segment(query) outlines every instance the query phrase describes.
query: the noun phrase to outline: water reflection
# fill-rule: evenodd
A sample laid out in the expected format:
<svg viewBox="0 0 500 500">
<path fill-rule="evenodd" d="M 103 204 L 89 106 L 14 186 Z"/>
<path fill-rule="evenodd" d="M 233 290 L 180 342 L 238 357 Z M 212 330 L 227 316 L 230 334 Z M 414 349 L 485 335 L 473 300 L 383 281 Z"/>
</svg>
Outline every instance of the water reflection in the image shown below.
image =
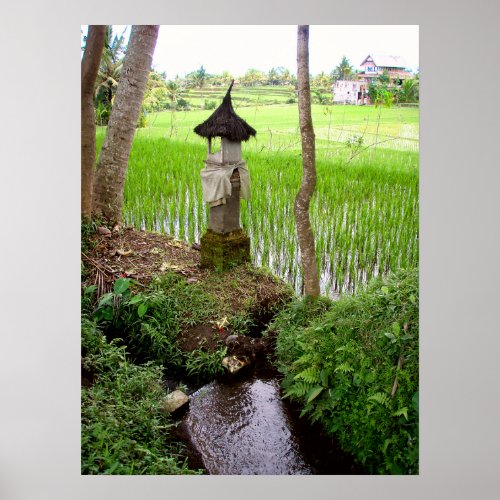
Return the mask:
<svg viewBox="0 0 500 500">
<path fill-rule="evenodd" d="M 264 380 L 253 377 L 249 380 L 242 382 L 224 383 L 212 382 L 195 393 L 191 397 L 189 411 L 183 422 L 194 446 L 201 455 L 206 468 L 210 474 L 273 474 L 310 474 L 314 471 L 306 462 L 301 453 L 299 442 L 294 436 L 294 424 L 280 398 L 278 381 L 271 379 Z"/>
</svg>

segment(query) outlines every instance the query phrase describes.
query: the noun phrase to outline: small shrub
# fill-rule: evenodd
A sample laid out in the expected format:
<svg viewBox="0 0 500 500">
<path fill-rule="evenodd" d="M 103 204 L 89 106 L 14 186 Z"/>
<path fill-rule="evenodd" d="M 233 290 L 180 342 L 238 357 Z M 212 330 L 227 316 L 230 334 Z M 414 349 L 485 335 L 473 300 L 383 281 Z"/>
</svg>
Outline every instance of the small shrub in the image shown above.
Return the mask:
<svg viewBox="0 0 500 500">
<path fill-rule="evenodd" d="M 251 314 L 247 313 L 239 313 L 234 315 L 230 318 L 229 322 L 231 329 L 234 334 L 245 335 L 249 333 L 251 329 L 254 325 L 254 320 Z"/>
<path fill-rule="evenodd" d="M 217 102 L 213 100 L 204 99 L 204 109 L 207 110 L 212 110 L 216 108 L 217 106 Z"/>
<path fill-rule="evenodd" d="M 195 378 L 200 381 L 213 379 L 216 376 L 224 373 L 224 369 L 222 365 L 222 360 L 227 354 L 227 348 L 225 347 L 219 349 L 214 352 L 207 352 L 200 348 L 185 355 L 185 362 L 188 375 Z"/>
<path fill-rule="evenodd" d="M 146 128 L 148 124 L 147 118 L 147 114 L 145 111 L 141 111 L 139 115 L 138 121 L 136 127 L 137 128 Z"/>
<path fill-rule="evenodd" d="M 177 101 L 177 109 L 182 110 L 189 110 L 190 108 L 190 102 L 183 98 L 179 98 Z"/>
<path fill-rule="evenodd" d="M 126 361 L 125 347 L 119 345 L 120 339 L 116 339 L 109 343 L 94 321 L 91 321 L 88 317 L 83 316 L 81 321 L 82 343 L 81 341 L 82 359 L 82 365 L 85 370 L 90 373 L 99 375 L 113 370 L 117 368 Z"/>
</svg>

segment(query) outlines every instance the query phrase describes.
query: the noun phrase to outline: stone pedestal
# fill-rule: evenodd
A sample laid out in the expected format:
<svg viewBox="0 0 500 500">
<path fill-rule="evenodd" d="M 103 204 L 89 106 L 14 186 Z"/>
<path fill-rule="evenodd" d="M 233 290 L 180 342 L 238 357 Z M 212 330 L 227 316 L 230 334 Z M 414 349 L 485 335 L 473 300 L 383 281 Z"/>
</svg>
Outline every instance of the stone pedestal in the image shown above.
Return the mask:
<svg viewBox="0 0 500 500">
<path fill-rule="evenodd" d="M 209 229 L 201 239 L 201 266 L 216 269 L 219 271 L 225 271 L 233 267 L 250 261 L 250 239 L 241 228 L 225 234 L 215 232 Z"/>
<path fill-rule="evenodd" d="M 216 269 L 220 271 L 225 271 L 233 267 L 250 261 L 250 241 L 248 237 L 239 225 L 240 209 L 240 178 L 237 168 L 231 176 L 231 196 L 226 199 L 226 203 L 210 208 L 208 228 L 207 232 L 201 239 L 201 266 Z"/>
</svg>

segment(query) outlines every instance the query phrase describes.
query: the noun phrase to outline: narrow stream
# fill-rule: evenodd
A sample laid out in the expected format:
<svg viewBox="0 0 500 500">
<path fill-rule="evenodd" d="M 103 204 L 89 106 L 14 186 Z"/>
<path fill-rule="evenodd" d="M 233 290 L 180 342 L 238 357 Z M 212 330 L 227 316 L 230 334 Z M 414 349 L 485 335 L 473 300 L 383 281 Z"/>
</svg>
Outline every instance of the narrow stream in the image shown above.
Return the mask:
<svg viewBox="0 0 500 500">
<path fill-rule="evenodd" d="M 275 375 L 254 371 L 243 377 L 211 382 L 190 395 L 190 406 L 181 423 L 181 432 L 190 443 L 192 453 L 209 474 L 228 475 L 255 475 L 353 474 L 360 473 L 356 468 L 352 459 L 341 452 L 330 438 L 321 435 L 319 428 L 312 427 L 305 418 L 299 418 L 298 412 L 280 397 L 279 383 Z"/>
</svg>

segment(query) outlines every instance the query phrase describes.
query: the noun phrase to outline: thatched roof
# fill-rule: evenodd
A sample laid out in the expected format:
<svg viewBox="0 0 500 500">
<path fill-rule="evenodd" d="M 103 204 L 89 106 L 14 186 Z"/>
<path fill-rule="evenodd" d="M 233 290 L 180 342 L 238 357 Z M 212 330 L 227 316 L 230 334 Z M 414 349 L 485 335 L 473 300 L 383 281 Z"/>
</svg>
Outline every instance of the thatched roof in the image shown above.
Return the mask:
<svg viewBox="0 0 500 500">
<path fill-rule="evenodd" d="M 256 136 L 256 130 L 251 127 L 248 123 L 236 114 L 233 108 L 230 94 L 234 81 L 233 80 L 221 104 L 208 119 L 194 128 L 195 133 L 203 137 L 210 139 L 213 137 L 223 137 L 233 141 L 246 141 L 252 136 Z"/>
</svg>

